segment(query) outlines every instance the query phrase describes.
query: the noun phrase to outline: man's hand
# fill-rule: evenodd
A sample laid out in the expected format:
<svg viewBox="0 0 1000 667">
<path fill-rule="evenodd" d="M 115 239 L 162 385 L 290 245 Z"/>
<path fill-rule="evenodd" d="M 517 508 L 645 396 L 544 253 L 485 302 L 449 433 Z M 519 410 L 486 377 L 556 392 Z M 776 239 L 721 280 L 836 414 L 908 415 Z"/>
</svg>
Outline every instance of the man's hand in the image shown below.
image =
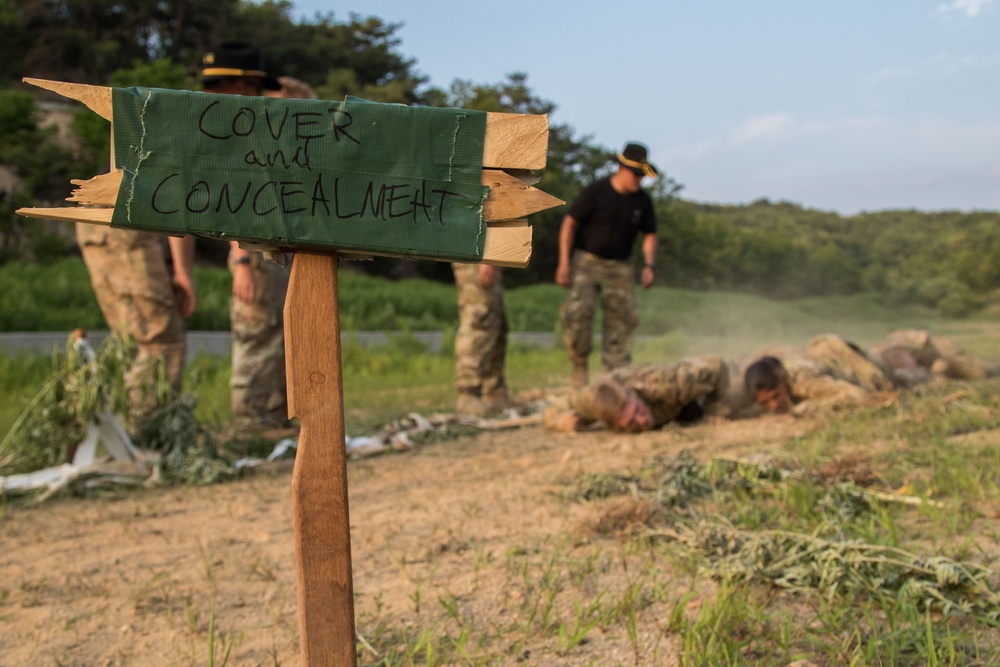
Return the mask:
<svg viewBox="0 0 1000 667">
<path fill-rule="evenodd" d="M 560 286 L 569 289 L 571 285 L 572 276 L 571 271 L 571 265 L 572 251 L 576 232 L 577 222 L 572 216 L 566 215 L 561 223 L 559 235 L 559 251 L 556 275 L 556 283 Z"/>
<path fill-rule="evenodd" d="M 480 263 L 478 273 L 478 281 L 480 285 L 485 288 L 491 287 L 496 281 L 500 271 L 494 266 Z"/>
<path fill-rule="evenodd" d="M 196 291 L 193 283 L 188 276 L 181 274 L 174 276 L 172 281 L 175 300 L 178 310 L 183 318 L 187 318 L 192 315 L 196 307 Z"/>
<path fill-rule="evenodd" d="M 647 289 L 652 286 L 655 275 L 655 267 L 658 245 L 658 236 L 654 233 L 648 233 L 643 236 L 642 243 L 642 253 L 644 261 L 644 266 L 641 276 L 641 283 L 643 288 Z"/>
<path fill-rule="evenodd" d="M 256 286 L 253 279 L 252 269 L 250 264 L 235 264 L 233 271 L 233 297 L 244 303 L 253 303 L 256 295 Z"/>
<path fill-rule="evenodd" d="M 655 271 L 651 266 L 647 265 L 643 269 L 641 273 L 641 284 L 644 289 L 649 289 L 653 284 L 655 276 Z"/>
<path fill-rule="evenodd" d="M 193 236 L 176 237 L 170 235 L 168 242 L 172 259 L 172 275 L 171 280 L 174 293 L 176 306 L 180 315 L 184 318 L 189 317 L 194 311 L 196 307 L 196 294 L 193 275 L 195 240 Z"/>
<path fill-rule="evenodd" d="M 571 269 L 569 263 L 564 263 L 560 262 L 557 268 L 555 279 L 558 285 L 564 288 L 570 288 L 571 284 Z"/>
</svg>

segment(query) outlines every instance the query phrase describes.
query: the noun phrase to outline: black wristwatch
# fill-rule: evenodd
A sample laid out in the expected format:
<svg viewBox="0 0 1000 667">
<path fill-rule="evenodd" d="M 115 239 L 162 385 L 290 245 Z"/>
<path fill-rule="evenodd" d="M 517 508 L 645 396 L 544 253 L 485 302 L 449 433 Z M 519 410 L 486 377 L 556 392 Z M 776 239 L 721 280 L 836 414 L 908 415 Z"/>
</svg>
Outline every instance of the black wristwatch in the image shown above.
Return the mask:
<svg viewBox="0 0 1000 667">
<path fill-rule="evenodd" d="M 647 263 L 646 265 L 645 263 L 645 268 L 655 272 L 655 266 L 656 265 Z"/>
<path fill-rule="evenodd" d="M 243 264 L 248 265 L 252 263 L 252 260 L 250 256 L 242 256 L 235 260 L 235 264 Z"/>
</svg>

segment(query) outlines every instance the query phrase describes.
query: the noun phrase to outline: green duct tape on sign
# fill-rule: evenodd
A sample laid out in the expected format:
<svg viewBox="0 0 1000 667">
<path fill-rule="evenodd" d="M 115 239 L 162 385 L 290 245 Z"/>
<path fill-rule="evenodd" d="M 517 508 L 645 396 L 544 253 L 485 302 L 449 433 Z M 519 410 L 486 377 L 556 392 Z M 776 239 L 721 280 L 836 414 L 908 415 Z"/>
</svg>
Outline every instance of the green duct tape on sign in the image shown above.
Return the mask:
<svg viewBox="0 0 1000 667">
<path fill-rule="evenodd" d="M 111 225 L 125 228 L 136 225 L 165 233 L 238 238 L 290 247 L 334 248 L 361 252 L 472 261 L 482 259 L 485 235 L 482 208 L 489 189 L 480 183 L 486 120 L 485 112 L 374 103 L 350 97 L 341 102 L 237 96 L 134 87 L 113 90 L 115 161 L 125 171 Z"/>
</svg>

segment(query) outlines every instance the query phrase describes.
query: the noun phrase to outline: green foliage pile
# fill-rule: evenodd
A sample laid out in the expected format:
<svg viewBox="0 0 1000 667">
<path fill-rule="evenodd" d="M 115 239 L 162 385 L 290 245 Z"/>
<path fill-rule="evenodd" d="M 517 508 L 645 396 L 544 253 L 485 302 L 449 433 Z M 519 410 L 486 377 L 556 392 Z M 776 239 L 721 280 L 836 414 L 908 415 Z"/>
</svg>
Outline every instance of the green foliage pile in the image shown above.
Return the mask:
<svg viewBox="0 0 1000 667">
<path fill-rule="evenodd" d="M 51 373 L 28 403 L 0 443 L 0 474 L 4 475 L 31 472 L 67 461 L 74 447 L 81 442 L 93 415 L 106 409 L 122 414 L 127 411 L 128 397 L 124 382 L 124 376 L 135 356 L 135 346 L 131 341 L 110 336 L 98 349 L 93 363 L 86 363 L 83 353 L 70 344 L 54 353 L 51 364 Z"/>
<path fill-rule="evenodd" d="M 216 483 L 234 478 L 237 472 L 230 461 L 220 455 L 217 440 L 203 424 L 198 421 L 195 412 L 198 397 L 191 392 L 163 404 L 139 427 L 133 437 L 133 442 L 138 448 L 160 453 L 160 467 L 163 478 L 167 482 L 190 485 L 204 485 Z"/>
<path fill-rule="evenodd" d="M 750 582 L 824 600 L 828 604 L 849 604 L 863 599 L 887 606 L 899 605 L 948 617 L 970 617 L 988 626 L 1000 626 L 1000 590 L 994 585 L 994 572 L 982 564 L 960 561 L 942 554 L 924 556 L 891 543 L 864 538 L 874 522 L 893 524 L 881 498 L 850 481 L 819 482 L 801 469 L 790 470 L 770 463 L 760 464 L 719 459 L 704 465 L 688 451 L 673 457 L 656 456 L 634 473 L 588 474 L 569 493 L 578 500 L 591 501 L 618 496 L 629 496 L 652 507 L 647 523 L 628 527 L 636 537 L 668 543 L 674 551 L 696 559 L 699 569 L 728 585 Z M 762 527 L 784 523 L 788 528 L 766 530 Z M 898 533 L 889 531 L 884 538 L 891 539 Z"/>
<path fill-rule="evenodd" d="M 64 350 L 56 350 L 46 364 L 37 364 L 37 374 L 44 377 L 37 392 L 24 406 L 0 443 L 0 476 L 32 472 L 68 462 L 98 413 L 106 411 L 122 416 L 129 413 L 129 398 L 124 378 L 135 357 L 136 348 L 131 339 L 110 336 L 96 349 L 92 362 L 70 341 Z M 152 373 L 153 380 L 148 390 L 156 396 L 158 407 L 131 435 L 133 444 L 140 449 L 159 454 L 160 479 L 164 482 L 197 485 L 216 483 L 235 477 L 236 471 L 231 462 L 220 455 L 217 440 L 196 415 L 197 393 L 174 396 L 161 363 Z M 13 394 L 21 393 L 29 385 L 3 374 L 3 380 Z M 12 363 L 4 358 L 10 368 L 24 368 L 25 359 Z"/>
</svg>

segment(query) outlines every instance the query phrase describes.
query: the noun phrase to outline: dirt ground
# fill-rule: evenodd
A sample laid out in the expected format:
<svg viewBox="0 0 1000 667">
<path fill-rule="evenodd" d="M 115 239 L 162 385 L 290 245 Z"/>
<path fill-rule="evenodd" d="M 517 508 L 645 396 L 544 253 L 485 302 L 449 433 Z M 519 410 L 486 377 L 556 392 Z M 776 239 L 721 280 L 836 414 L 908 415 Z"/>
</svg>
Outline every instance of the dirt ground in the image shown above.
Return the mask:
<svg viewBox="0 0 1000 667">
<path fill-rule="evenodd" d="M 234 638 L 229 665 L 300 665 L 296 586 L 289 469 L 208 487 L 143 490 L 108 498 L 57 498 L 37 507 L 9 502 L 0 512 L 0 666 L 209 665 L 210 635 L 219 643 Z M 690 450 L 700 458 L 722 455 L 746 456 L 778 445 L 810 428 L 808 422 L 769 417 L 741 422 L 695 424 L 635 436 L 597 431 L 574 435 L 552 434 L 537 426 L 493 432 L 418 447 L 411 451 L 351 461 L 348 466 L 357 631 L 372 644 L 386 646 L 386 633 L 404 638 L 449 621 L 442 601 L 452 598 L 479 629 L 514 627 L 523 613 L 523 573 L 517 573 L 510 554 L 536 554 L 555 550 L 569 558 L 606 553 L 607 586 L 627 586 L 629 573 L 612 565 L 624 547 L 621 540 L 588 536 L 583 530 L 596 508 L 566 499 L 566 486 L 587 472 L 632 471 L 652 456 Z M 671 664 L 672 647 L 661 623 L 667 610 L 651 608 L 639 620 L 639 636 L 630 641 L 625 629 L 594 629 L 585 642 L 561 656 L 545 638 L 526 636 L 514 655 L 498 645 L 497 664 L 562 665 Z M 367 654 L 362 662 L 377 662 L 375 654 Z"/>
</svg>

